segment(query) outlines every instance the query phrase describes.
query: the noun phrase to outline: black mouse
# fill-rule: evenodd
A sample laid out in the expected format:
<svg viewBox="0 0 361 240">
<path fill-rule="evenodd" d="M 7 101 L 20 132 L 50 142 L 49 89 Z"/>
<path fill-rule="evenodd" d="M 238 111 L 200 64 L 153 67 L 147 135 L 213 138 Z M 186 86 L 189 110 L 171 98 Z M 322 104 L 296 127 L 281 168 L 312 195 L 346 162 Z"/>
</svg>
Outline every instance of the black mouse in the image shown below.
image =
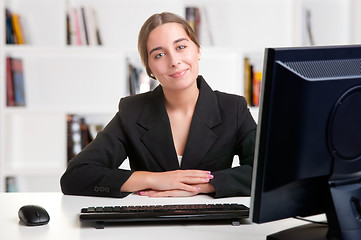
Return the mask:
<svg viewBox="0 0 361 240">
<path fill-rule="evenodd" d="M 42 207 L 41 206 L 33 205 L 25 205 L 19 209 L 18 214 L 19 218 L 21 222 L 28 226 L 35 226 L 44 225 L 48 223 L 50 219 L 48 212 Z"/>
</svg>

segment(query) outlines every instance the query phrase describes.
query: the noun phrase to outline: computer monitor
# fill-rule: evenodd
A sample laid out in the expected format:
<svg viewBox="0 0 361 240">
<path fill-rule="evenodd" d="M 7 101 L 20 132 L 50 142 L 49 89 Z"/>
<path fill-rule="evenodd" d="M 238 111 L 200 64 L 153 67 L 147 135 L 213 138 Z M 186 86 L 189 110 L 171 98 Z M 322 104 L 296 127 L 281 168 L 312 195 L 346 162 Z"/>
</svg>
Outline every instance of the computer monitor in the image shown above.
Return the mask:
<svg viewBox="0 0 361 240">
<path fill-rule="evenodd" d="M 251 202 L 251 220 L 256 223 L 263 223 L 296 216 L 309 216 L 326 212 L 327 223 L 326 227 L 311 225 L 303 226 L 301 231 L 291 230 L 269 236 L 270 240 L 283 236 L 290 239 L 317 239 L 317 235 L 324 240 L 327 233 L 330 238 L 347 240 L 361 239 L 361 209 L 360 205 L 361 193 L 361 45 L 351 45 L 349 46 L 320 46 L 293 48 L 269 48 L 265 50 L 264 65 L 256 143 Z M 301 232 L 309 235 L 304 237 Z"/>
</svg>

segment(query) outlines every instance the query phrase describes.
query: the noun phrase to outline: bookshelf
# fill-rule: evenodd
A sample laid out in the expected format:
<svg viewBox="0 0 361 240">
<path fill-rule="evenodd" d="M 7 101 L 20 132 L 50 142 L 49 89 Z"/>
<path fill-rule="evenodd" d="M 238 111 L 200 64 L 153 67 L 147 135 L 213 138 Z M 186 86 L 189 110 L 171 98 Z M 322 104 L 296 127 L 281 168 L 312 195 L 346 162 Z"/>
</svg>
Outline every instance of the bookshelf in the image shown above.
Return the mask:
<svg viewBox="0 0 361 240">
<path fill-rule="evenodd" d="M 361 40 L 360 23 L 354 24 L 355 20 L 360 19 L 361 11 L 360 0 L 240 0 L 200 0 L 196 1 L 186 0 L 5 0 L 0 2 L 0 33 L 6 33 L 5 8 L 20 14 L 25 37 L 25 45 L 6 44 L 5 34 L 1 34 L 0 49 L 0 191 L 6 191 L 6 178 L 9 183 L 16 182 L 16 191 L 60 191 L 59 180 L 67 165 L 67 131 L 66 118 L 70 113 L 82 116 L 89 122 L 105 124 L 115 115 L 120 97 L 129 95 L 127 76 L 127 63 L 129 59 L 136 64 L 140 65 L 136 47 L 138 32 L 143 22 L 154 12 L 170 11 L 185 16 L 185 8 L 189 6 L 199 7 L 201 14 L 201 33 L 202 57 L 200 63 L 200 72 L 214 89 L 244 95 L 243 73 L 244 57 L 255 52 L 262 55 L 263 49 L 268 46 L 297 46 L 306 44 L 303 18 L 305 8 L 310 8 L 314 14 L 314 37 L 317 44 L 349 44 Z M 67 33 L 66 14 L 68 10 L 80 6 L 88 6 L 96 10 L 98 24 L 102 40 L 102 45 L 91 46 L 85 45 L 80 46 L 67 44 Z M 26 106 L 10 107 L 6 104 L 6 57 L 20 58 L 23 62 Z M 252 113 L 257 120 L 258 108 L 251 108 Z M 322 30 L 324 24 L 332 26 L 332 29 Z M 328 7 L 325 13 L 325 3 Z"/>
</svg>

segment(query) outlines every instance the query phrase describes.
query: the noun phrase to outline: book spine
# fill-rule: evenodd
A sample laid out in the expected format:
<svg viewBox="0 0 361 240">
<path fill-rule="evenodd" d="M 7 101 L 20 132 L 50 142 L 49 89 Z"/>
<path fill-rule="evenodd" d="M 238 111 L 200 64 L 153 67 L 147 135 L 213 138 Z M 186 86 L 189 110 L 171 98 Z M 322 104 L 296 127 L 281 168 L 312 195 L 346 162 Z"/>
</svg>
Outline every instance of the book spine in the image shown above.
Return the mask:
<svg viewBox="0 0 361 240">
<path fill-rule="evenodd" d="M 14 37 L 12 22 L 11 17 L 12 19 L 11 15 L 12 15 L 10 10 L 8 9 L 6 9 L 6 43 L 9 44 L 14 44 L 14 39 L 13 35 Z"/>
<path fill-rule="evenodd" d="M 12 58 L 8 57 L 6 59 L 6 84 L 7 102 L 7 106 L 15 106 L 14 97 L 13 79 L 11 64 L 11 59 Z"/>
<path fill-rule="evenodd" d="M 11 176 L 7 176 L 5 182 L 6 180 L 6 192 L 18 192 L 18 188 L 16 178 Z"/>
<path fill-rule="evenodd" d="M 81 20 L 83 28 L 84 36 L 85 41 L 83 42 L 87 45 L 89 45 L 89 38 L 88 34 L 89 30 L 87 24 L 87 19 L 85 11 L 85 8 L 83 7 L 80 8 L 81 14 Z"/>
<path fill-rule="evenodd" d="M 74 144 L 72 136 L 72 120 L 73 116 L 69 114 L 68 116 L 67 114 L 67 160 L 70 161 L 75 155 L 73 154 L 73 150 Z"/>
<path fill-rule="evenodd" d="M 78 115 L 70 114 L 68 115 L 67 116 L 67 153 L 68 161 L 69 161 L 75 156 L 94 139 L 90 131 L 90 126 L 86 123 L 85 118 Z"/>
<path fill-rule="evenodd" d="M 86 123 L 84 118 L 80 118 L 80 125 L 81 139 L 81 143 L 82 149 L 86 147 L 93 139 L 91 135 L 90 134 L 89 127 Z"/>
<path fill-rule="evenodd" d="M 18 14 L 12 13 L 12 24 L 14 32 L 15 35 L 17 40 L 17 44 L 24 44 L 25 42 L 23 33 L 21 23 L 20 16 Z"/>
<path fill-rule="evenodd" d="M 185 12 L 186 10 L 186 19 L 193 29 L 195 31 L 197 39 L 200 39 L 200 25 L 201 21 L 200 16 L 200 12 L 199 8 L 195 7 L 186 7 Z"/>
<path fill-rule="evenodd" d="M 69 8 L 66 15 L 67 29 L 67 41 L 68 45 L 87 45 L 91 46 L 102 45 L 102 40 L 98 23 L 96 13 L 94 9 L 88 6 L 77 7 Z"/>
<path fill-rule="evenodd" d="M 259 106 L 259 102 L 261 87 L 262 76 L 262 72 L 258 71 L 254 71 L 253 76 L 253 102 L 254 106 Z"/>
<path fill-rule="evenodd" d="M 95 28 L 96 38 L 97 45 L 102 45 L 103 43 L 101 35 L 100 30 L 98 19 L 96 13 L 94 9 L 92 9 L 92 14 L 94 21 Z"/>
<path fill-rule="evenodd" d="M 70 15 L 68 11 L 66 14 L 66 39 L 67 45 L 71 45 L 71 30 Z"/>
<path fill-rule="evenodd" d="M 17 59 L 13 58 L 11 60 L 11 65 L 13 80 L 14 98 L 14 102 L 15 106 L 25 106 L 25 92 L 24 81 L 23 68 L 23 64 L 21 59 Z"/>
<path fill-rule="evenodd" d="M 87 28 L 87 33 L 88 37 L 89 45 L 94 46 L 98 44 L 97 37 L 97 26 L 96 26 L 94 14 L 95 14 L 93 9 L 89 7 L 84 7 L 85 17 Z"/>
<path fill-rule="evenodd" d="M 199 8 L 195 8 L 195 31 L 197 39 L 200 39 L 200 34 L 201 18 L 200 10 Z"/>
<path fill-rule="evenodd" d="M 78 11 L 77 9 L 73 9 L 73 15 L 75 34 L 76 37 L 75 42 L 76 45 L 82 45 L 82 41 L 80 25 L 79 20 Z"/>
<path fill-rule="evenodd" d="M 244 96 L 249 106 L 250 104 L 251 106 L 251 88 L 250 90 L 251 82 L 251 67 L 250 62 L 248 57 L 244 58 Z"/>
</svg>

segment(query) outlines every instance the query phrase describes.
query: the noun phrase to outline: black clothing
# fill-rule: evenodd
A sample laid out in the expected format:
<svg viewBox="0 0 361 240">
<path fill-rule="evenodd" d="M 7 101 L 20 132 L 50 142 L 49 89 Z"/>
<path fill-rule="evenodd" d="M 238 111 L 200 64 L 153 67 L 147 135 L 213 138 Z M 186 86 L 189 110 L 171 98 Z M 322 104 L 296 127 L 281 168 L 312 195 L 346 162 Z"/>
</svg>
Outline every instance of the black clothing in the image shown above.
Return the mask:
<svg viewBox="0 0 361 240">
<path fill-rule="evenodd" d="M 148 171 L 157 172 L 181 169 L 198 169 L 211 171 L 215 178 L 210 181 L 216 191 L 213 197 L 240 196 L 246 196 L 250 194 L 255 139 L 256 125 L 247 107 L 247 103 L 243 97 L 212 90 L 200 75 L 197 80 L 199 94 L 180 168 L 174 145 L 169 121 L 165 106 L 162 86 L 158 86 L 155 90 L 142 94 L 121 98 L 119 105 L 119 111 L 115 116 L 90 144 L 69 162 L 68 167 L 61 179 L 61 187 L 64 194 L 118 197 L 122 197 L 128 194 L 119 190 L 134 171 Z M 118 168 L 128 156 L 132 171 Z M 234 155 L 239 156 L 241 166 L 231 168 Z"/>
</svg>

